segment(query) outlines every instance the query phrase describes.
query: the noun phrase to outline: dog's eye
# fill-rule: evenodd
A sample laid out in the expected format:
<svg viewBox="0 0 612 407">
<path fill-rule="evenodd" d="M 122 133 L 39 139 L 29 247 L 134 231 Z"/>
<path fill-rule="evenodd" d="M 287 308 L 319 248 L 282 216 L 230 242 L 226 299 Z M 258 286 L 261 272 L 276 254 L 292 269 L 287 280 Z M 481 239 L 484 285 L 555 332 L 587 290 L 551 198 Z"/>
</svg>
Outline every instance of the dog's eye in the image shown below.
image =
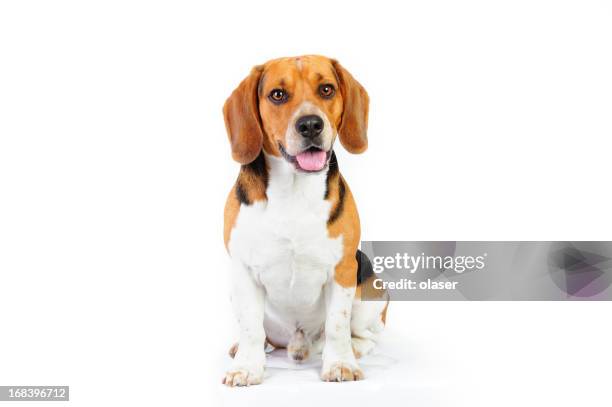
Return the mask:
<svg viewBox="0 0 612 407">
<path fill-rule="evenodd" d="M 335 89 L 333 85 L 329 84 L 323 84 L 319 86 L 319 93 L 321 97 L 325 98 L 329 98 L 333 97 L 335 93 Z"/>
<path fill-rule="evenodd" d="M 278 88 L 272 90 L 269 95 L 269 99 L 274 103 L 278 104 L 283 103 L 288 99 L 288 93 L 283 89 L 278 89 Z"/>
</svg>

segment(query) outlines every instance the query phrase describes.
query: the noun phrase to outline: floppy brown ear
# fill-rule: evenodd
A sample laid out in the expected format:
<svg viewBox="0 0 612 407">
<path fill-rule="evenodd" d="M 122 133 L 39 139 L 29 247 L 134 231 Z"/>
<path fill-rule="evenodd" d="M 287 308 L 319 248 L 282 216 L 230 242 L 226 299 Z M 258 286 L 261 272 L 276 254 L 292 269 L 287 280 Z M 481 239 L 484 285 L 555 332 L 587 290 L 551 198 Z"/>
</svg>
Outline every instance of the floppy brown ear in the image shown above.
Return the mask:
<svg viewBox="0 0 612 407">
<path fill-rule="evenodd" d="M 226 101 L 223 108 L 225 123 L 231 147 L 233 159 L 242 164 L 247 164 L 256 159 L 262 149 L 263 139 L 263 133 L 261 125 L 258 104 L 258 85 L 263 69 L 261 66 L 256 66 L 251 71 L 250 75 L 242 81 Z"/>
<path fill-rule="evenodd" d="M 367 138 L 369 99 L 367 92 L 353 77 L 353 76 L 336 61 L 332 59 L 332 64 L 338 77 L 340 90 L 343 98 L 344 107 L 340 125 L 338 130 L 340 141 L 347 151 L 356 154 L 364 152 L 367 148 L 368 143 Z"/>
</svg>

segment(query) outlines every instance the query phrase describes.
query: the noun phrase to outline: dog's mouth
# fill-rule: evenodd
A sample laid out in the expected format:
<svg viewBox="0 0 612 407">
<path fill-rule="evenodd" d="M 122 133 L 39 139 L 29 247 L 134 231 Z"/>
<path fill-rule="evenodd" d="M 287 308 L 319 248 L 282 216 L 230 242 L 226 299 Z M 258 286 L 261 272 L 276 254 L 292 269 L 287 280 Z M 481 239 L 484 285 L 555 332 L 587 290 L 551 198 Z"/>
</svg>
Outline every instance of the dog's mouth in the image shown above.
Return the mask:
<svg viewBox="0 0 612 407">
<path fill-rule="evenodd" d="M 324 169 L 326 166 L 331 154 L 331 150 L 327 151 L 315 146 L 312 146 L 293 156 L 287 153 L 283 146 L 279 142 L 279 148 L 284 158 L 295 166 L 299 170 L 305 172 L 318 172 Z"/>
</svg>

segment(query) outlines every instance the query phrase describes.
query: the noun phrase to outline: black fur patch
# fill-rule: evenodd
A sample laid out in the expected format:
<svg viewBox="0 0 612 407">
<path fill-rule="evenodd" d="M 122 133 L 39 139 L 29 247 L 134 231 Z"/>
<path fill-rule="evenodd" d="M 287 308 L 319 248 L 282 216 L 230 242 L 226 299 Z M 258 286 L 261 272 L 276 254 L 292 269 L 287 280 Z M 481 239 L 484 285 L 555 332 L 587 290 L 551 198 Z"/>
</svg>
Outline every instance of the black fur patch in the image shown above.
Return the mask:
<svg viewBox="0 0 612 407">
<path fill-rule="evenodd" d="M 325 192 L 324 199 L 328 199 L 329 197 L 330 184 L 339 172 L 338 167 L 336 156 L 334 151 L 332 151 L 329 163 L 329 166 L 326 178 L 326 188 Z"/>
<path fill-rule="evenodd" d="M 236 184 L 235 192 L 238 200 L 241 204 L 250 205 L 250 200 L 249 202 L 248 196 L 245 190 L 242 186 L 239 180 Z"/>
<path fill-rule="evenodd" d="M 361 250 L 357 250 L 356 255 L 357 265 L 358 263 L 357 272 L 357 285 L 361 285 L 365 281 L 367 280 L 374 274 L 372 265 L 369 258 Z"/>
<path fill-rule="evenodd" d="M 268 183 L 268 171 L 263 153 L 262 151 L 253 162 L 242 166 L 236 184 L 236 197 L 241 204 L 250 205 L 253 203 L 249 198 L 247 190 L 241 181 L 242 177 L 248 175 L 249 179 L 257 178 L 263 183 L 264 189 L 267 189 Z"/>
<path fill-rule="evenodd" d="M 268 172 L 263 152 L 261 152 L 256 159 L 250 163 L 242 166 L 241 170 L 247 172 L 256 177 L 261 179 L 264 183 L 265 188 L 267 188 L 268 182 Z"/>
<path fill-rule="evenodd" d="M 331 214 L 327 222 L 328 226 L 332 224 L 339 218 L 343 211 L 345 198 L 346 188 L 344 183 L 341 177 L 338 177 L 338 201 Z"/>
</svg>

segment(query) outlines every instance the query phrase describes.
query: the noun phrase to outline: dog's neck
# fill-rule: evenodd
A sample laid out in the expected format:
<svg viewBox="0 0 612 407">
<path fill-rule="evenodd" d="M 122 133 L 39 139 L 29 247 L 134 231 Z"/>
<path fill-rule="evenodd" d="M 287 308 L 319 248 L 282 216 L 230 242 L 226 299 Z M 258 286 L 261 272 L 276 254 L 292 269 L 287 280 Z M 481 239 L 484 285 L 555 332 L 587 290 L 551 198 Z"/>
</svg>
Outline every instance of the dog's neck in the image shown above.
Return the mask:
<svg viewBox="0 0 612 407">
<path fill-rule="evenodd" d="M 338 182 L 338 167 L 335 155 L 333 151 L 325 169 L 316 173 L 307 173 L 299 171 L 290 163 L 283 158 L 274 156 L 261 152 L 257 159 L 250 163 L 242 166 L 236 183 L 235 192 L 239 202 L 248 205 L 258 201 L 283 201 L 294 198 L 314 202 L 324 199 L 328 199 L 328 194 L 330 187 L 330 183 Z"/>
<path fill-rule="evenodd" d="M 330 168 L 329 164 L 325 169 L 316 173 L 308 173 L 297 170 L 292 163 L 287 162 L 284 158 L 270 155 L 264 154 L 268 170 L 268 181 L 267 190 L 268 200 L 278 198 L 287 198 L 297 196 L 308 200 L 313 199 L 323 199 L 325 194 L 328 174 Z M 332 160 L 336 166 L 335 159 L 335 155 Z"/>
</svg>

